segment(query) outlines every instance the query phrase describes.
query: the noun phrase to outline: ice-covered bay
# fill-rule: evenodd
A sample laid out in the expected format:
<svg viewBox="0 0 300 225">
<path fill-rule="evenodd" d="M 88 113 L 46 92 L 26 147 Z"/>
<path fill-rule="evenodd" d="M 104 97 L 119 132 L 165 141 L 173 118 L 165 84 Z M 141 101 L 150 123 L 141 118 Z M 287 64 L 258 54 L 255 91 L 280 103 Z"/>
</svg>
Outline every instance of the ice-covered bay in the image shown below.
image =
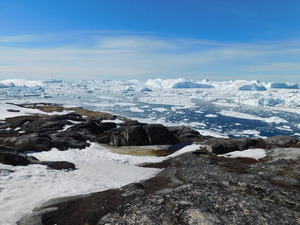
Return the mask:
<svg viewBox="0 0 300 225">
<path fill-rule="evenodd" d="M 4 101 L 37 102 L 63 103 L 67 106 L 77 106 L 99 111 L 103 111 L 122 116 L 133 118 L 143 122 L 160 123 L 171 125 L 183 124 L 200 131 L 204 134 L 210 133 L 227 137 L 237 136 L 258 137 L 266 137 L 276 135 L 290 135 L 299 136 L 300 130 L 298 126 L 300 118 L 300 84 L 260 82 L 256 80 L 250 81 L 241 80 L 225 81 L 193 80 L 181 78 L 179 79 L 154 79 L 145 81 L 133 80 L 122 81 L 110 80 L 103 81 L 99 80 L 66 80 L 62 81 L 56 80 L 41 81 L 11 80 L 0 81 L 0 94 Z M 246 133 L 242 130 L 252 130 L 256 132 Z M 283 126 L 290 126 L 289 130 Z M 242 124 L 237 126 L 234 124 Z"/>
</svg>

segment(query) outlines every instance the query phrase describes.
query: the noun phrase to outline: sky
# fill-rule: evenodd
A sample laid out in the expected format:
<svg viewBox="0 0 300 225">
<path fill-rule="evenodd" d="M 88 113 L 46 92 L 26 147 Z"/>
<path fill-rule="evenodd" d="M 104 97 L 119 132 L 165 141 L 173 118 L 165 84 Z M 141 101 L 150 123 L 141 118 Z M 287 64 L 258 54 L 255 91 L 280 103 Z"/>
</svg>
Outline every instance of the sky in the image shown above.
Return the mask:
<svg viewBox="0 0 300 225">
<path fill-rule="evenodd" d="M 120 79 L 125 80 L 129 79 L 172 78 L 182 77 L 192 79 L 229 80 L 241 79 L 280 82 L 300 82 L 300 0 L 253 0 L 249 1 L 231 0 L 91 0 L 0 0 L 0 79 L 18 78 L 25 79 Z"/>
</svg>

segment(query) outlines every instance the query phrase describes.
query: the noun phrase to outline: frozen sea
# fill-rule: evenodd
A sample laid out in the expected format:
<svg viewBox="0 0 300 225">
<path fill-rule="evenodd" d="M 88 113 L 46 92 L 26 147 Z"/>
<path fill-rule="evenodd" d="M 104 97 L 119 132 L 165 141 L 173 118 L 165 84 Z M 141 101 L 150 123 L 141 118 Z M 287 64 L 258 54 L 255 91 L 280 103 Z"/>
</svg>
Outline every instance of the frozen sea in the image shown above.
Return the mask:
<svg viewBox="0 0 300 225">
<path fill-rule="evenodd" d="M 221 82 L 204 80 L 199 81 L 180 78 L 181 79 L 156 79 L 144 81 L 135 80 L 123 81 L 69 80 L 30 81 L 26 80 L 8 80 L 0 81 L 6 88 L 0 88 L 0 103 L 21 101 L 21 103 L 32 102 L 47 102 L 64 104 L 66 106 L 79 106 L 94 110 L 109 112 L 114 114 L 136 119 L 143 122 L 162 123 L 166 125 L 185 125 L 197 130 L 206 135 L 229 137 L 266 137 L 276 135 L 287 135 L 300 136 L 300 85 L 287 83 L 262 83 L 256 80 L 252 81 L 245 81 L 241 80 Z"/>
<path fill-rule="evenodd" d="M 276 135 L 287 135 L 300 136 L 300 93 L 299 84 L 282 83 L 269 83 L 256 81 L 229 81 L 223 82 L 204 80 L 199 81 L 180 78 L 182 79 L 154 79 L 145 81 L 133 80 L 128 81 L 64 80 L 4 80 L 0 81 L 0 120 L 9 117 L 39 112 L 36 110 L 20 108 L 6 103 L 59 103 L 67 107 L 71 106 L 83 107 L 88 109 L 107 112 L 149 123 L 161 123 L 165 125 L 184 125 L 197 130 L 202 134 L 218 137 L 266 137 Z M 20 166 L 16 167 L 0 164 L 1 171 L 0 176 L 0 224 L 7 225 L 13 224 L 23 216 L 31 212 L 33 208 L 51 198 L 96 192 L 111 188 L 118 188 L 129 183 L 139 181 L 153 176 L 159 171 L 158 169 L 137 167 L 138 163 L 158 162 L 167 158 L 164 157 L 121 155 L 113 152 L 105 146 L 94 144 L 84 150 L 72 149 L 63 152 L 53 149 L 49 152 L 31 153 L 40 160 L 64 160 L 74 162 L 78 169 L 70 172 L 49 170 L 40 165 Z M 264 157 L 263 149 L 259 149 L 255 152 L 247 153 L 247 157 Z M 181 152 L 192 151 L 199 148 L 199 144 L 185 147 Z M 8 112 L 7 109 L 13 109 L 20 110 L 20 112 Z"/>
</svg>

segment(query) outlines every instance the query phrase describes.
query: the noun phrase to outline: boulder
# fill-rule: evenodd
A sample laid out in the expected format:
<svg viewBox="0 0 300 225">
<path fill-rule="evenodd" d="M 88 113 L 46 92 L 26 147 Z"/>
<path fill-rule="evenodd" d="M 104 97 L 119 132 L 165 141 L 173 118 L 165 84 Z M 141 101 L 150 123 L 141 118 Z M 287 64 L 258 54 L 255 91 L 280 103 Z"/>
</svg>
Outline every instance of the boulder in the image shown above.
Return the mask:
<svg viewBox="0 0 300 225">
<path fill-rule="evenodd" d="M 65 120 L 59 120 L 45 119 L 41 119 L 28 123 L 24 124 L 21 129 L 27 134 L 30 133 L 44 133 L 48 134 L 57 132 L 58 131 L 63 130 L 66 125 L 72 125 L 72 122 Z"/>
<path fill-rule="evenodd" d="M 300 148 L 300 140 L 298 138 L 290 136 L 282 135 L 277 135 L 279 136 L 275 136 L 267 138 L 266 139 L 265 141 L 267 145 L 284 146 L 299 146 Z"/>
<path fill-rule="evenodd" d="M 230 152 L 236 151 L 240 151 L 248 149 L 251 147 L 254 147 L 261 142 L 260 141 L 259 139 L 239 138 L 224 139 L 222 138 L 217 138 L 215 139 L 211 139 L 204 142 L 202 148 L 203 148 L 210 152 L 217 154 L 224 154 Z"/>
<path fill-rule="evenodd" d="M 89 120 L 87 124 L 88 126 L 88 127 L 92 133 L 96 134 L 100 134 L 108 130 L 113 129 L 117 127 L 116 123 L 110 122 L 103 123 L 99 120 Z"/>
<path fill-rule="evenodd" d="M 190 143 L 199 141 L 203 141 L 204 139 L 204 137 L 197 131 L 192 129 L 185 126 L 175 126 L 171 127 L 168 127 L 166 128 L 183 142 L 190 142 Z"/>
<path fill-rule="evenodd" d="M 2 144 L 8 147 L 10 147 L 19 152 L 30 151 L 34 151 L 38 152 L 43 151 L 49 151 L 53 146 L 53 144 L 51 138 L 48 134 L 42 134 L 32 133 L 30 134 L 25 134 L 20 136 L 10 137 L 4 139 Z"/>
<path fill-rule="evenodd" d="M 110 141 L 109 144 L 113 146 L 129 146 L 146 145 L 150 145 L 150 141 L 147 134 L 146 130 L 141 126 L 137 125 L 132 126 L 122 127 L 113 131 L 110 137 Z"/>
<path fill-rule="evenodd" d="M 25 124 L 30 123 L 34 121 L 36 121 L 42 118 L 40 117 L 42 116 L 36 115 L 27 115 L 29 116 L 25 115 L 27 116 L 19 116 L 6 118 L 5 120 L 9 125 L 10 123 L 10 127 L 14 128 L 21 127 Z"/>
<path fill-rule="evenodd" d="M 39 160 L 34 157 L 25 155 L 25 154 L 20 153 L 13 151 L 0 151 L 0 163 L 7 164 L 7 165 L 11 165 L 15 166 L 20 165 L 24 166 L 33 163 L 37 163 L 38 161 Z"/>
<path fill-rule="evenodd" d="M 18 224 L 16 225 L 45 225 L 45 222 L 44 224 L 42 216 L 55 211 L 58 209 L 56 208 L 47 208 L 33 213 L 29 215 L 24 217 L 16 223 Z"/>
<path fill-rule="evenodd" d="M 90 136 L 89 135 L 87 136 L 84 134 L 76 132 L 71 131 L 73 130 L 67 130 L 69 131 L 58 133 L 52 134 L 51 136 L 52 142 L 51 142 L 53 146 L 54 147 L 60 150 L 66 150 L 70 148 L 83 149 L 86 147 L 88 147 L 90 145 L 87 141 Z"/>
<path fill-rule="evenodd" d="M 151 145 L 158 145 L 175 144 L 179 142 L 179 140 L 165 127 L 161 124 L 149 124 L 142 127 L 147 131 L 149 141 Z"/>
<path fill-rule="evenodd" d="M 76 169 L 75 164 L 71 163 L 72 162 L 62 161 L 56 161 L 54 162 L 42 162 L 42 164 L 47 165 L 47 167 L 52 169 L 59 170 L 74 170 Z"/>
<path fill-rule="evenodd" d="M 155 145 L 160 145 L 175 144 L 179 142 L 179 141 L 167 128 L 160 124 L 136 124 L 138 125 L 124 126 L 119 127 L 121 128 L 114 129 L 109 138 L 110 139 L 109 144 L 115 146 L 132 146 Z M 106 140 L 103 136 L 100 139 L 100 141 Z"/>
</svg>

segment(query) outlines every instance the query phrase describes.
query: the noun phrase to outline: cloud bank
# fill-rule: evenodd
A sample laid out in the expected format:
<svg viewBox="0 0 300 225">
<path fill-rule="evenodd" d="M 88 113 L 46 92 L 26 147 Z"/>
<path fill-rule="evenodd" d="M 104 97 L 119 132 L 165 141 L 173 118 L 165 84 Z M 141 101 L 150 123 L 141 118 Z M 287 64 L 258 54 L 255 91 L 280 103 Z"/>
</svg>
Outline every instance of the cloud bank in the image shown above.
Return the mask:
<svg viewBox="0 0 300 225">
<path fill-rule="evenodd" d="M 185 77 L 199 79 L 206 78 L 214 80 L 243 79 L 249 80 L 256 79 L 271 81 L 281 81 L 300 82 L 300 44 L 299 40 L 276 42 L 228 43 L 211 42 L 206 40 L 201 40 L 171 37 L 163 37 L 158 34 L 136 33 L 127 33 L 121 32 L 80 32 L 15 36 L 11 37 L 0 37 L 0 79 L 13 78 L 42 79 L 54 78 L 67 79 L 145 79 L 159 77 L 166 78 Z"/>
</svg>

